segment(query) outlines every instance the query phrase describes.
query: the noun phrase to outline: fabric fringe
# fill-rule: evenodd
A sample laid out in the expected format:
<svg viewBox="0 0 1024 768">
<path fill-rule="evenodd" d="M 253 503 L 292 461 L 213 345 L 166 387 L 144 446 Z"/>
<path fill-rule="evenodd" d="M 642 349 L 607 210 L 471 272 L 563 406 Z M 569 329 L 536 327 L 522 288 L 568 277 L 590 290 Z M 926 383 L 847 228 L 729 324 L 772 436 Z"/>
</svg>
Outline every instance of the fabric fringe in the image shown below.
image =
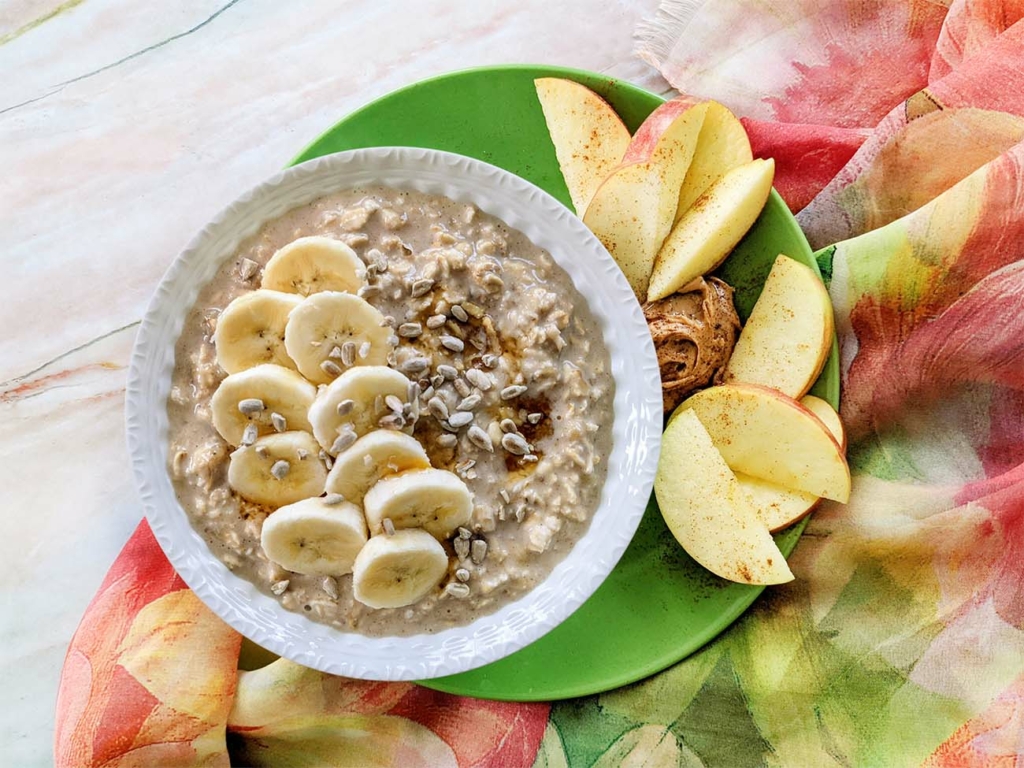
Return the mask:
<svg viewBox="0 0 1024 768">
<path fill-rule="evenodd" d="M 687 27 L 696 14 L 709 0 L 662 0 L 654 17 L 639 23 L 634 33 L 635 55 L 660 71 L 664 62 L 670 56 L 673 46 L 682 38 Z"/>
</svg>

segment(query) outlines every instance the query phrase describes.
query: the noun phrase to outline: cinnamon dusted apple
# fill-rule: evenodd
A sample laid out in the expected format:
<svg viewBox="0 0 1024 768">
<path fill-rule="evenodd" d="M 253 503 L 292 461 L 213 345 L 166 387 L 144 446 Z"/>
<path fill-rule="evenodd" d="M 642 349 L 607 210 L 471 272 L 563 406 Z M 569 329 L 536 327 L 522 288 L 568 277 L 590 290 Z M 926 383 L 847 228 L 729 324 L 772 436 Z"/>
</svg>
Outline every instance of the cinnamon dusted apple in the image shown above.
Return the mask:
<svg viewBox="0 0 1024 768">
<path fill-rule="evenodd" d="M 662 381 L 664 411 L 670 411 L 696 390 L 714 383 L 720 383 L 722 372 L 732 353 L 740 328 L 740 321 L 733 305 L 733 288 L 715 277 L 697 279 L 684 291 L 644 305 L 643 309 L 655 344 Z"/>
</svg>

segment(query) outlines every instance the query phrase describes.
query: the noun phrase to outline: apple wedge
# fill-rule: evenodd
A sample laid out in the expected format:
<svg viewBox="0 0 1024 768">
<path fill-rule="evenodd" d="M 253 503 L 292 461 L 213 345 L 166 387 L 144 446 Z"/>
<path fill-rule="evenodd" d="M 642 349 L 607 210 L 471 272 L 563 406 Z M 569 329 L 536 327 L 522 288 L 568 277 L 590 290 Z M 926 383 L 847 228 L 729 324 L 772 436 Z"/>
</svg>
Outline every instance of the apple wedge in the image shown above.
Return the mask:
<svg viewBox="0 0 1024 768">
<path fill-rule="evenodd" d="M 693 157 L 680 191 L 676 216 L 677 221 L 712 184 L 725 173 L 735 168 L 751 162 L 753 158 L 749 139 L 741 122 L 725 107 L 717 102 L 709 101 Z"/>
<path fill-rule="evenodd" d="M 776 389 L 793 398 L 800 398 L 807 392 L 820 373 L 830 352 L 834 331 L 833 311 L 829 296 L 820 278 L 814 270 L 784 255 L 778 255 L 763 287 L 761 294 L 740 334 L 724 373 L 724 381 L 758 384 Z"/>
<path fill-rule="evenodd" d="M 670 423 L 665 432 L 654 487 L 660 509 L 670 531 L 687 553 L 703 566 L 717 575 L 733 581 L 749 584 L 776 584 L 791 581 L 793 576 L 784 557 L 771 537 L 767 528 L 753 510 L 746 495 L 694 411 L 686 411 Z"/>
<path fill-rule="evenodd" d="M 851 479 L 846 459 L 838 443 L 821 420 L 795 400 L 775 390 L 755 385 L 735 384 L 711 387 L 696 393 L 678 407 L 684 411 L 693 409 L 731 470 L 793 489 L 845 503 L 849 499 Z"/>
<path fill-rule="evenodd" d="M 800 403 L 822 421 L 832 434 L 840 446 L 841 450 L 845 453 L 847 444 L 845 429 L 838 414 L 827 401 L 812 395 L 807 395 L 800 399 Z"/>
<path fill-rule="evenodd" d="M 647 301 L 655 301 L 673 293 L 691 281 L 715 269 L 728 255 L 757 219 L 769 195 L 774 175 L 774 161 L 759 159 L 730 170 L 711 185 L 678 220 L 657 254 L 647 293 Z"/>
<path fill-rule="evenodd" d="M 806 516 L 818 505 L 820 498 L 816 495 L 796 490 L 792 490 L 776 484 L 736 472 L 737 480 L 750 499 L 752 504 L 772 533 L 788 527 Z M 845 433 L 838 415 L 827 402 L 817 397 L 808 395 L 799 402 L 820 419 L 840 445 L 840 449 L 845 452 Z"/>
<path fill-rule="evenodd" d="M 644 301 L 656 255 L 671 230 L 678 202 L 678 194 L 694 152 L 706 108 L 705 102 L 694 106 L 676 101 L 668 101 L 657 108 L 640 127 L 628 146 L 622 162 L 597 189 L 584 214 L 583 221 L 606 247 L 624 273 L 640 301 Z"/>
<path fill-rule="evenodd" d="M 630 142 L 630 132 L 611 106 L 595 92 L 575 81 L 559 78 L 538 78 L 534 83 L 561 172 L 577 214 L 582 217 L 597 188 L 621 161 Z"/>
</svg>

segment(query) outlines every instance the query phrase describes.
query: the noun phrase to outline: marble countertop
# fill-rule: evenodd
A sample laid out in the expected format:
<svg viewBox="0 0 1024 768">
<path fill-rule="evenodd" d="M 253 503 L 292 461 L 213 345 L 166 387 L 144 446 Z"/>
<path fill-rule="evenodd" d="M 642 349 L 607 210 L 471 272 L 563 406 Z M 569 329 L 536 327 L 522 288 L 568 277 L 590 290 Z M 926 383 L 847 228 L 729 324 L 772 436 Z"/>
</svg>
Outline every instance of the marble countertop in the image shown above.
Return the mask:
<svg viewBox="0 0 1024 768">
<path fill-rule="evenodd" d="M 283 166 L 304 145 L 343 115 L 387 92 L 428 76 L 476 65 L 528 62 L 568 65 L 615 75 L 662 93 L 669 88 L 651 68 L 632 57 L 632 31 L 639 19 L 652 15 L 658 0 L 477 0 L 281 3 L 274 0 L 189 0 L 161 6 L 130 0 L 7 0 L 0 9 L 0 252 L 11 295 L 0 304 L 0 412 L 5 425 L 0 473 L 4 502 L 0 556 L 3 560 L 0 676 L 4 681 L 0 752 L 9 766 L 50 765 L 56 684 L 67 644 L 111 562 L 141 518 L 126 454 L 122 414 L 126 369 L 138 321 L 161 274 L 196 229 L 239 193 Z"/>
</svg>

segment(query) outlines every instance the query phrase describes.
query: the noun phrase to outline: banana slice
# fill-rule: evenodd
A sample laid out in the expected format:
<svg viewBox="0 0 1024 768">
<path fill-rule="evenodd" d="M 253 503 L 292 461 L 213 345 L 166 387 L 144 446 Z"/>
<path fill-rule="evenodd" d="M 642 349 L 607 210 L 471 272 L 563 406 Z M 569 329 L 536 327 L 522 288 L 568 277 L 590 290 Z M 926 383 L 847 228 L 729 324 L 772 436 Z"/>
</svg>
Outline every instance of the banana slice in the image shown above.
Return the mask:
<svg viewBox="0 0 1024 768">
<path fill-rule="evenodd" d="M 257 435 L 294 430 L 311 431 L 308 413 L 316 395 L 316 388 L 293 370 L 272 364 L 263 364 L 231 375 L 223 380 L 211 398 L 210 406 L 213 425 L 224 439 L 233 447 L 254 440 Z M 246 435 L 246 427 L 254 424 L 255 430 Z"/>
<path fill-rule="evenodd" d="M 313 236 L 298 239 L 278 250 L 265 265 L 261 287 L 279 291 L 306 296 L 323 291 L 355 292 L 363 285 L 365 270 L 363 263 L 349 246 L 341 242 L 327 237 Z"/>
<path fill-rule="evenodd" d="M 295 365 L 287 353 L 284 345 L 285 329 L 289 313 L 301 303 L 301 298 L 295 295 L 269 290 L 257 290 L 242 295 L 233 300 L 220 314 L 213 338 L 218 363 L 227 373 L 232 374 L 263 363 L 271 363 L 294 369 Z"/>
<path fill-rule="evenodd" d="M 259 438 L 252 446 L 238 448 L 229 456 L 228 481 L 231 488 L 246 499 L 273 508 L 281 507 L 323 493 L 328 471 L 318 457 L 319 446 L 309 432 L 291 431 Z"/>
<path fill-rule="evenodd" d="M 342 575 L 350 573 L 356 557 L 367 541 L 368 534 L 361 508 L 347 502 L 329 505 L 324 498 L 306 498 L 280 508 L 267 517 L 262 526 L 261 545 L 268 558 L 289 571 L 312 575 Z"/>
<path fill-rule="evenodd" d="M 344 371 L 354 366 L 385 365 L 390 347 L 388 340 L 392 330 L 383 326 L 383 315 L 369 303 L 352 294 L 335 292 L 322 292 L 310 296 L 291 312 L 285 330 L 285 349 L 303 375 L 315 383 L 328 383 L 334 380 Z"/>
<path fill-rule="evenodd" d="M 367 491 L 364 498 L 364 511 L 371 533 L 376 535 L 382 531 L 384 519 L 388 518 L 396 529 L 422 528 L 438 539 L 446 539 L 459 527 L 469 522 L 473 507 L 473 497 L 465 483 L 452 472 L 436 469 L 410 471 L 382 479 Z"/>
<path fill-rule="evenodd" d="M 392 535 L 381 535 L 372 537 L 357 555 L 353 568 L 353 594 L 356 600 L 371 608 L 397 608 L 418 602 L 440 583 L 448 569 L 448 558 L 441 544 L 424 530 L 409 529 L 396 532 Z"/>
<path fill-rule="evenodd" d="M 318 394 L 309 410 L 308 414 L 314 436 L 329 454 L 336 455 L 351 445 L 355 437 L 359 437 L 377 428 L 379 420 L 393 412 L 383 403 L 389 395 L 399 399 L 404 405 L 407 401 L 410 381 L 402 374 L 385 366 L 361 366 L 349 370 Z M 347 446 L 344 439 L 338 443 L 342 433 L 349 433 L 353 436 Z"/>
<path fill-rule="evenodd" d="M 429 459 L 422 445 L 414 438 L 406 434 L 392 430 L 378 430 L 367 434 L 360 438 L 350 447 L 339 454 L 328 476 L 326 487 L 327 492 L 341 494 L 346 500 L 360 505 L 367 490 L 383 477 L 414 469 L 425 469 L 430 467 Z"/>
</svg>

